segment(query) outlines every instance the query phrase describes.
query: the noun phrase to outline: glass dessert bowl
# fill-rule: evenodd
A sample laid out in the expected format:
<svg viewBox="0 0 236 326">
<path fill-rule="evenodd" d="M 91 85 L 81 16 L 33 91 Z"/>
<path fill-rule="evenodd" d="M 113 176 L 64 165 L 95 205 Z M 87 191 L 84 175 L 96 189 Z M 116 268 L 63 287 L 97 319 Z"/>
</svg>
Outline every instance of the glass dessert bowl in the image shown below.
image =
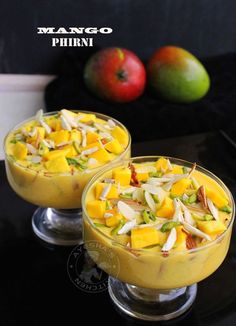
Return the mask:
<svg viewBox="0 0 236 326">
<path fill-rule="evenodd" d="M 113 162 L 129 158 L 130 154 L 131 139 L 128 131 L 121 123 L 103 114 L 86 111 L 72 111 L 64 110 L 43 114 L 41 109 L 35 116 L 19 124 L 10 131 L 6 137 L 4 143 L 6 170 L 9 183 L 15 192 L 25 200 L 36 205 L 40 206 L 33 215 L 32 224 L 35 234 L 43 240 L 49 243 L 61 245 L 71 245 L 78 244 L 82 239 L 81 200 L 83 190 L 88 181 L 101 169 Z"/>
<path fill-rule="evenodd" d="M 204 279 L 214 272 L 222 263 L 228 251 L 234 217 L 234 201 L 230 192 L 223 182 L 210 172 L 199 166 L 179 159 L 150 156 L 134 158 L 122 163 L 115 164 L 98 173 L 85 188 L 82 199 L 83 213 L 84 237 L 85 244 L 95 240 L 99 245 L 112 251 L 119 261 L 115 269 L 99 255 L 92 257 L 99 266 L 109 274 L 109 294 L 115 305 L 122 311 L 133 317 L 145 320 L 166 320 L 177 317 L 191 307 L 196 295 L 197 289 L 196 283 Z M 88 254 L 91 246 L 87 245 Z"/>
</svg>

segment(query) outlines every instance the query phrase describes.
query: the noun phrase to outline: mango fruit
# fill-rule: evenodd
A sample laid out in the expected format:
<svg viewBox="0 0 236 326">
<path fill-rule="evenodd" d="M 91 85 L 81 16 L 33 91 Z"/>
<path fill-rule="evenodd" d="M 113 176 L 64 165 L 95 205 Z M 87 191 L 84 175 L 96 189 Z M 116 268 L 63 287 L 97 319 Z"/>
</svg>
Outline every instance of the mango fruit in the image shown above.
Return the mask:
<svg viewBox="0 0 236 326">
<path fill-rule="evenodd" d="M 171 198 L 167 197 L 166 196 L 161 207 L 157 210 L 156 215 L 160 217 L 169 218 L 171 218 L 173 215 L 175 210 L 174 207 L 173 200 Z"/>
<path fill-rule="evenodd" d="M 115 154 L 119 154 L 123 152 L 123 148 L 117 139 L 114 139 L 104 145 L 105 149 L 110 152 Z"/>
<path fill-rule="evenodd" d="M 113 170 L 112 174 L 112 178 L 114 178 L 116 183 L 120 183 L 121 186 L 126 186 L 130 185 L 131 177 L 131 170 L 128 168 L 117 168 Z"/>
<path fill-rule="evenodd" d="M 102 193 L 106 186 L 107 188 L 109 184 L 107 183 L 97 183 L 95 189 L 95 195 L 96 199 L 99 199 L 102 194 Z M 117 188 L 116 186 L 112 184 L 110 190 L 107 195 L 106 198 L 108 199 L 113 198 L 117 198 L 119 197 Z"/>
<path fill-rule="evenodd" d="M 220 234 L 226 230 L 226 226 L 220 221 L 214 220 L 210 220 L 212 221 L 198 221 L 197 224 L 198 228 L 202 231 L 210 235 L 216 235 Z"/>
<path fill-rule="evenodd" d="M 27 155 L 27 150 L 28 152 L 26 145 L 20 142 L 18 142 L 13 146 L 12 151 L 12 153 L 14 157 L 18 160 L 23 160 L 25 159 Z"/>
<path fill-rule="evenodd" d="M 125 147 L 127 147 L 128 143 L 128 135 L 121 127 L 117 126 L 115 126 L 111 133 L 113 137 L 117 139 L 121 145 L 122 144 Z"/>
<path fill-rule="evenodd" d="M 88 202 L 86 208 L 87 208 L 88 216 L 89 214 L 90 218 L 94 218 L 103 219 L 104 217 L 105 209 L 106 205 L 105 201 L 95 200 L 93 200 Z"/>
<path fill-rule="evenodd" d="M 206 196 L 210 199 L 211 199 L 214 204 L 219 208 L 221 208 L 228 205 L 228 200 L 218 192 L 213 190 L 206 187 Z"/>
<path fill-rule="evenodd" d="M 48 161 L 44 163 L 46 168 L 49 172 L 56 173 L 70 172 L 70 168 L 65 157 L 64 156 L 60 156 Z"/>
<path fill-rule="evenodd" d="M 186 190 L 191 184 L 192 183 L 191 179 L 185 178 L 182 179 L 173 184 L 172 188 L 171 189 L 171 194 L 174 198 L 175 197 L 183 195 Z"/>
<path fill-rule="evenodd" d="M 155 52 L 150 59 L 147 65 L 147 70 L 148 84 L 154 93 L 170 101 L 181 103 L 189 103 L 201 99 L 208 92 L 210 85 L 210 79 L 206 70 L 202 64 L 194 55 L 182 48 L 174 46 L 164 46 Z"/>
<path fill-rule="evenodd" d="M 132 229 L 131 232 L 131 247 L 134 249 L 138 249 L 146 247 L 152 245 L 159 244 L 159 238 L 158 231 L 154 228 L 150 227 L 146 227 L 148 228 L 140 228 Z"/>
</svg>

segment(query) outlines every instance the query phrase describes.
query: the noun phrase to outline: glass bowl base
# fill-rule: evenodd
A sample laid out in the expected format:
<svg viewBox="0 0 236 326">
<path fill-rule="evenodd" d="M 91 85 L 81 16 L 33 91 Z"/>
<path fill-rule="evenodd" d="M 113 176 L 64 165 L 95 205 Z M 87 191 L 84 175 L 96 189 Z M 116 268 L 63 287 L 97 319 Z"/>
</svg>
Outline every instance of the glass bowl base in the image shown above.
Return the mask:
<svg viewBox="0 0 236 326">
<path fill-rule="evenodd" d="M 108 288 L 109 294 L 114 304 L 123 312 L 132 317 L 143 320 L 150 321 L 158 321 L 169 320 L 178 317 L 189 309 L 193 303 L 195 299 L 197 291 L 197 284 L 181 288 L 169 290 L 155 290 L 142 288 L 124 283 L 114 278 L 109 277 Z"/>
<path fill-rule="evenodd" d="M 32 227 L 34 232 L 39 238 L 48 243 L 57 245 L 68 246 L 78 245 L 78 244 L 82 243 L 82 213 L 81 209 L 60 210 L 52 208 L 45 208 L 39 207 L 33 215 L 32 220 Z"/>
</svg>

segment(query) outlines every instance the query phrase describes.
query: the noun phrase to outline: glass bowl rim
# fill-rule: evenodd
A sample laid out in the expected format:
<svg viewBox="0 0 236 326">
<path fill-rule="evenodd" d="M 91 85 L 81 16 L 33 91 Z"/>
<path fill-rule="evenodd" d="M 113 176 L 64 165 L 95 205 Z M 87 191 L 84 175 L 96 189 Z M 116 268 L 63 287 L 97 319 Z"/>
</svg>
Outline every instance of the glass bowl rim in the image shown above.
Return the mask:
<svg viewBox="0 0 236 326">
<path fill-rule="evenodd" d="M 113 160 L 103 165 L 93 168 L 89 169 L 89 171 L 93 172 L 97 169 L 102 169 L 108 167 L 110 164 L 115 163 L 122 159 L 122 158 L 126 156 L 127 153 L 130 149 L 132 140 L 131 135 L 129 131 L 121 122 L 114 118 L 105 114 L 93 111 L 82 110 L 70 109 L 66 109 L 73 112 L 79 112 L 89 114 L 94 114 L 99 118 L 103 118 L 107 121 L 110 119 L 114 121 L 118 126 L 122 127 L 127 134 L 128 136 L 128 143 L 124 151 L 120 154 Z M 5 159 L 9 161 L 11 160 L 11 158 L 9 154 L 7 154 L 6 147 L 6 142 L 10 134 L 15 130 L 16 130 L 26 123 L 31 121 L 35 119 L 35 115 L 34 115 L 17 124 L 9 130 L 4 138 L 3 145 L 4 143 L 3 147 L 5 155 Z M 61 176 L 66 176 L 71 175 L 70 173 L 62 172 L 58 173 L 48 172 L 46 176 L 44 173 L 44 177 Z M 24 170 L 36 173 L 40 173 L 41 172 L 28 167 L 26 167 L 14 161 L 14 164 L 19 167 L 24 169 Z M 43 113 L 43 116 L 48 116 L 58 114 L 59 110 L 58 111 L 54 111 L 46 112 Z M 90 172 L 82 171 L 75 171 L 73 175 L 77 175 L 86 173 Z"/>
<path fill-rule="evenodd" d="M 116 245 L 123 249 L 127 250 L 127 246 L 122 244 L 113 238 L 105 234 L 98 228 L 94 225 L 88 215 L 86 208 L 85 202 L 86 196 L 88 192 L 95 182 L 105 173 L 111 170 L 116 167 L 123 166 L 127 163 L 142 159 L 156 160 L 159 158 L 164 157 L 171 160 L 176 160 L 176 161 L 193 165 L 194 163 L 180 158 L 162 155 L 148 155 L 144 156 L 138 156 L 132 157 L 121 162 L 116 162 L 116 163 L 104 168 L 94 175 L 84 188 L 81 200 L 83 213 L 83 219 L 87 221 L 92 228 L 102 236 Z M 221 186 L 228 196 L 232 204 L 232 210 L 230 223 L 228 225 L 226 230 L 217 238 L 209 242 L 202 246 L 191 249 L 186 249 L 170 252 L 171 255 L 176 255 L 186 253 L 195 253 L 200 251 L 211 247 L 215 244 L 221 241 L 224 237 L 231 229 L 233 225 L 235 216 L 235 204 L 233 196 L 231 192 L 221 179 L 211 172 L 205 168 L 197 164 L 196 163 L 196 167 L 200 172 L 204 172 L 208 176 L 210 176 Z M 144 248 L 138 249 L 131 249 L 132 251 L 138 253 L 146 253 L 158 255 L 163 255 L 163 252 L 154 252 Z"/>
</svg>

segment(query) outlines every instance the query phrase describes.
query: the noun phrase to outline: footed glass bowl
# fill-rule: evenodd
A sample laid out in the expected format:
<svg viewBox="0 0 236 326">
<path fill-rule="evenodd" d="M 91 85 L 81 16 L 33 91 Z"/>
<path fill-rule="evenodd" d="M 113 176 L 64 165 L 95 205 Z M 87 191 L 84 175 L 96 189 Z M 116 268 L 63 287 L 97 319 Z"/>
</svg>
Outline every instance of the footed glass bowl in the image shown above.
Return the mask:
<svg viewBox="0 0 236 326">
<path fill-rule="evenodd" d="M 158 252 L 148 249 L 133 249 L 116 241 L 114 238 L 108 236 L 101 231 L 101 228 L 95 226 L 90 218 L 86 209 L 86 202 L 90 192 L 96 183 L 111 175 L 111 169 L 121 166 L 126 166 L 130 163 L 141 163 L 155 161 L 159 158 L 151 156 L 149 157 L 139 157 L 130 159 L 130 161 L 116 164 L 105 169 L 94 176 L 85 189 L 82 198 L 83 216 L 84 238 L 85 244 L 93 241 L 97 242 L 100 246 L 109 250 L 117 257 L 119 264 L 116 264 L 116 268 L 112 269 L 110 265 L 109 256 L 104 262 L 104 256 L 100 255 L 94 256 L 91 251 L 91 256 L 98 265 L 98 266 L 109 274 L 109 285 L 108 290 L 113 303 L 122 311 L 130 316 L 144 320 L 154 321 L 171 319 L 183 314 L 186 310 L 190 308 L 196 296 L 197 290 L 197 283 L 212 274 L 222 263 L 227 253 L 229 247 L 235 211 L 233 198 L 230 192 L 223 182 L 210 172 L 198 165 L 196 169 L 211 178 L 219 184 L 227 195 L 232 206 L 232 217 L 226 230 L 214 240 L 194 249 L 174 251 L 170 250 L 167 256 L 161 251 Z M 192 163 L 170 157 L 171 163 L 192 167 Z M 91 246 L 87 246 L 88 253 L 90 253 Z"/>
<path fill-rule="evenodd" d="M 4 141 L 5 159 L 6 172 L 8 180 L 13 190 L 21 197 L 25 200 L 31 203 L 39 206 L 32 218 L 32 224 L 33 230 L 38 237 L 49 243 L 59 245 L 76 245 L 82 241 L 81 197 L 84 187 L 93 176 L 100 170 L 111 163 L 126 159 L 130 157 L 131 143 L 131 138 L 129 132 L 121 123 L 110 117 L 102 114 L 88 111 L 73 111 L 91 114 L 96 114 L 96 117 L 105 120 L 112 119 L 118 126 L 122 127 L 127 134 L 129 139 L 128 144 L 124 152 L 123 152 L 112 161 L 101 166 L 91 169 L 83 171 L 77 171 L 73 174 L 69 173 L 47 173 L 35 170 L 18 163 L 7 153 L 6 145 L 10 134 L 15 130 L 19 129 L 23 125 L 28 122 L 34 120 L 34 117 L 29 118 L 16 126 L 9 132 Z M 44 117 L 48 117 L 56 114 L 57 112 L 44 113 Z"/>
</svg>

